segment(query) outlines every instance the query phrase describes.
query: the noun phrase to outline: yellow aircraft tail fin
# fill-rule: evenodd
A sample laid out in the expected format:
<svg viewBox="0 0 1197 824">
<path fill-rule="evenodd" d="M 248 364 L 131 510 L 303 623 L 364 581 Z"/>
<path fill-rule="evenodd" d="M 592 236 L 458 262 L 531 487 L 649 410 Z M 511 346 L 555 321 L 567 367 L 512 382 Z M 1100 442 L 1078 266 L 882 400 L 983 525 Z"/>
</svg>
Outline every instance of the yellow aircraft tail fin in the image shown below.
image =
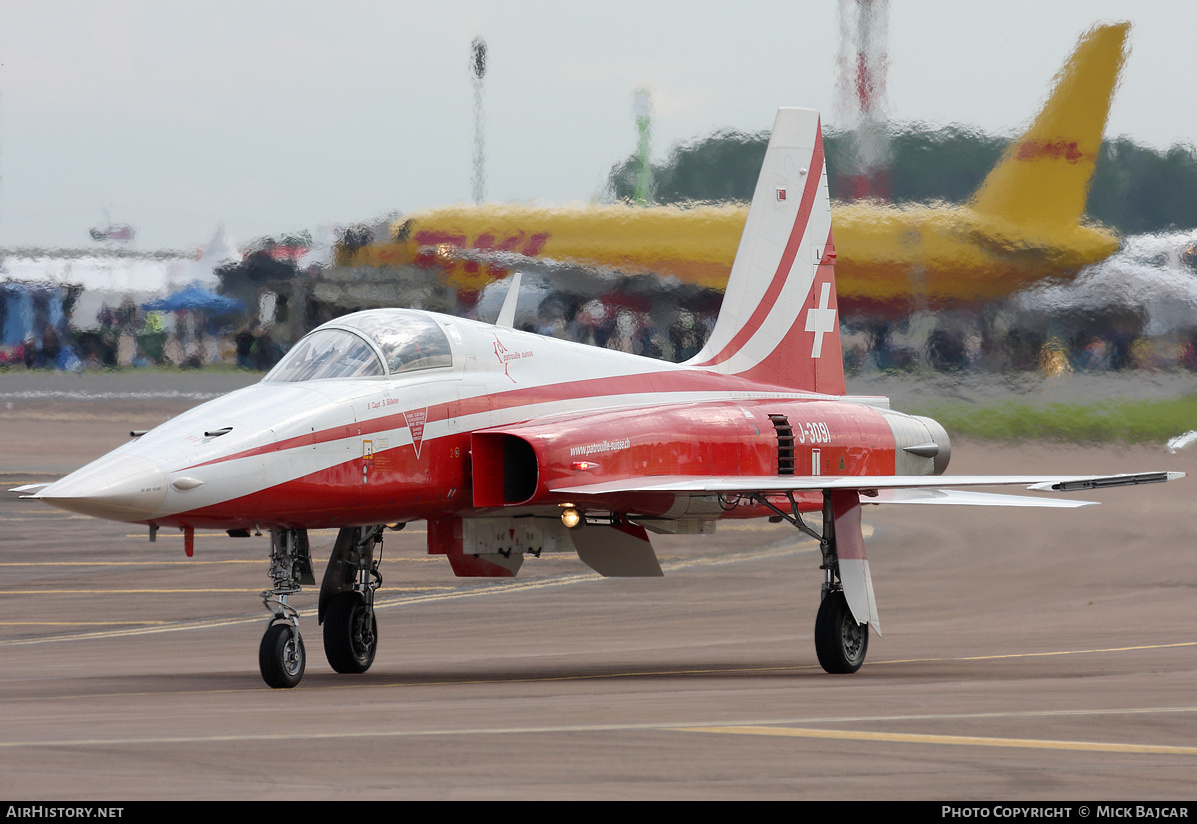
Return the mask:
<svg viewBox="0 0 1197 824">
<path fill-rule="evenodd" d="M 1129 22 L 1094 26 L 1082 36 L 1074 53 L 1056 76 L 1049 98 L 1026 132 L 1009 146 L 999 164 L 994 168 L 972 198 L 971 205 L 978 212 L 1018 224 L 1060 225 L 1077 223 L 1084 212 L 1089 186 L 1102 140 L 1111 100 L 1130 46 L 1127 42 Z"/>
</svg>

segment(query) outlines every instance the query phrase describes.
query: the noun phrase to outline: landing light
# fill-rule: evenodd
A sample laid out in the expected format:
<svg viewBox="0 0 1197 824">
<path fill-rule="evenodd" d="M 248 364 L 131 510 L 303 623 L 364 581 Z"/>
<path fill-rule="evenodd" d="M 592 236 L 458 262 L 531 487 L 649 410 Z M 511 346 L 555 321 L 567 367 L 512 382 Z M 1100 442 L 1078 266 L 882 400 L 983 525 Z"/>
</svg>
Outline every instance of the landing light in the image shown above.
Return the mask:
<svg viewBox="0 0 1197 824">
<path fill-rule="evenodd" d="M 567 505 L 563 510 L 561 514 L 561 519 L 564 526 L 571 529 L 577 527 L 581 522 L 581 515 L 577 509 L 571 505 Z"/>
</svg>

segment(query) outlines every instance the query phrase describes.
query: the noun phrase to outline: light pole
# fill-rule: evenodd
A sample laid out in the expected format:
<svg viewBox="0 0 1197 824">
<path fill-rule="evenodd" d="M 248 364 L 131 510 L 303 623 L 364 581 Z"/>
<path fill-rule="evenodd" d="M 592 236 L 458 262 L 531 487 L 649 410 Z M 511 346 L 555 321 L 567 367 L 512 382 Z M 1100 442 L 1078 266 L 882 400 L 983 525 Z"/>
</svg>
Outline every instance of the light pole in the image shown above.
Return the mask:
<svg viewBox="0 0 1197 824">
<path fill-rule="evenodd" d="M 485 161 L 482 98 L 482 87 L 487 61 L 487 47 L 483 38 L 479 36 L 472 41 L 470 65 L 474 90 L 474 119 L 475 123 L 474 152 L 473 199 L 476 204 L 481 204 L 485 197 Z"/>
</svg>

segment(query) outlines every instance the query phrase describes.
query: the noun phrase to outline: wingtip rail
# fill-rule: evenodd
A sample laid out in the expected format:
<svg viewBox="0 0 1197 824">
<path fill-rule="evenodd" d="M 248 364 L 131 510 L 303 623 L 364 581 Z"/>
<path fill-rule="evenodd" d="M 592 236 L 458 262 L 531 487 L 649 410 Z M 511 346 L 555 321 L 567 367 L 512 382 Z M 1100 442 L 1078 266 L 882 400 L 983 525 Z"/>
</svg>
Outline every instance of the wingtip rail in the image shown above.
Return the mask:
<svg viewBox="0 0 1197 824">
<path fill-rule="evenodd" d="M 1058 491 L 1074 491 L 1166 482 L 1186 477 L 1186 472 L 1165 471 L 1162 472 L 1135 473 L 1085 479 L 1032 485 L 1030 489 Z"/>
</svg>

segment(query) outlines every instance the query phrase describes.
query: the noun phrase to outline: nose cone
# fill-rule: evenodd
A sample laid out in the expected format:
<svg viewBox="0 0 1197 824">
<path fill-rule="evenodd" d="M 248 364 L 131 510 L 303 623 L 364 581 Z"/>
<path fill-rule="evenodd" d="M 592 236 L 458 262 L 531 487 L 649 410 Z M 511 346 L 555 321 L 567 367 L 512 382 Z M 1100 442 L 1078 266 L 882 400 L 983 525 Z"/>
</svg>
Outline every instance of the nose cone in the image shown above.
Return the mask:
<svg viewBox="0 0 1197 824">
<path fill-rule="evenodd" d="M 132 455 L 114 454 L 99 459 L 41 490 L 32 497 L 65 510 L 105 519 L 132 522 L 148 519 L 160 508 L 165 498 L 167 485 L 164 473 L 156 463 L 145 458 Z"/>
</svg>

